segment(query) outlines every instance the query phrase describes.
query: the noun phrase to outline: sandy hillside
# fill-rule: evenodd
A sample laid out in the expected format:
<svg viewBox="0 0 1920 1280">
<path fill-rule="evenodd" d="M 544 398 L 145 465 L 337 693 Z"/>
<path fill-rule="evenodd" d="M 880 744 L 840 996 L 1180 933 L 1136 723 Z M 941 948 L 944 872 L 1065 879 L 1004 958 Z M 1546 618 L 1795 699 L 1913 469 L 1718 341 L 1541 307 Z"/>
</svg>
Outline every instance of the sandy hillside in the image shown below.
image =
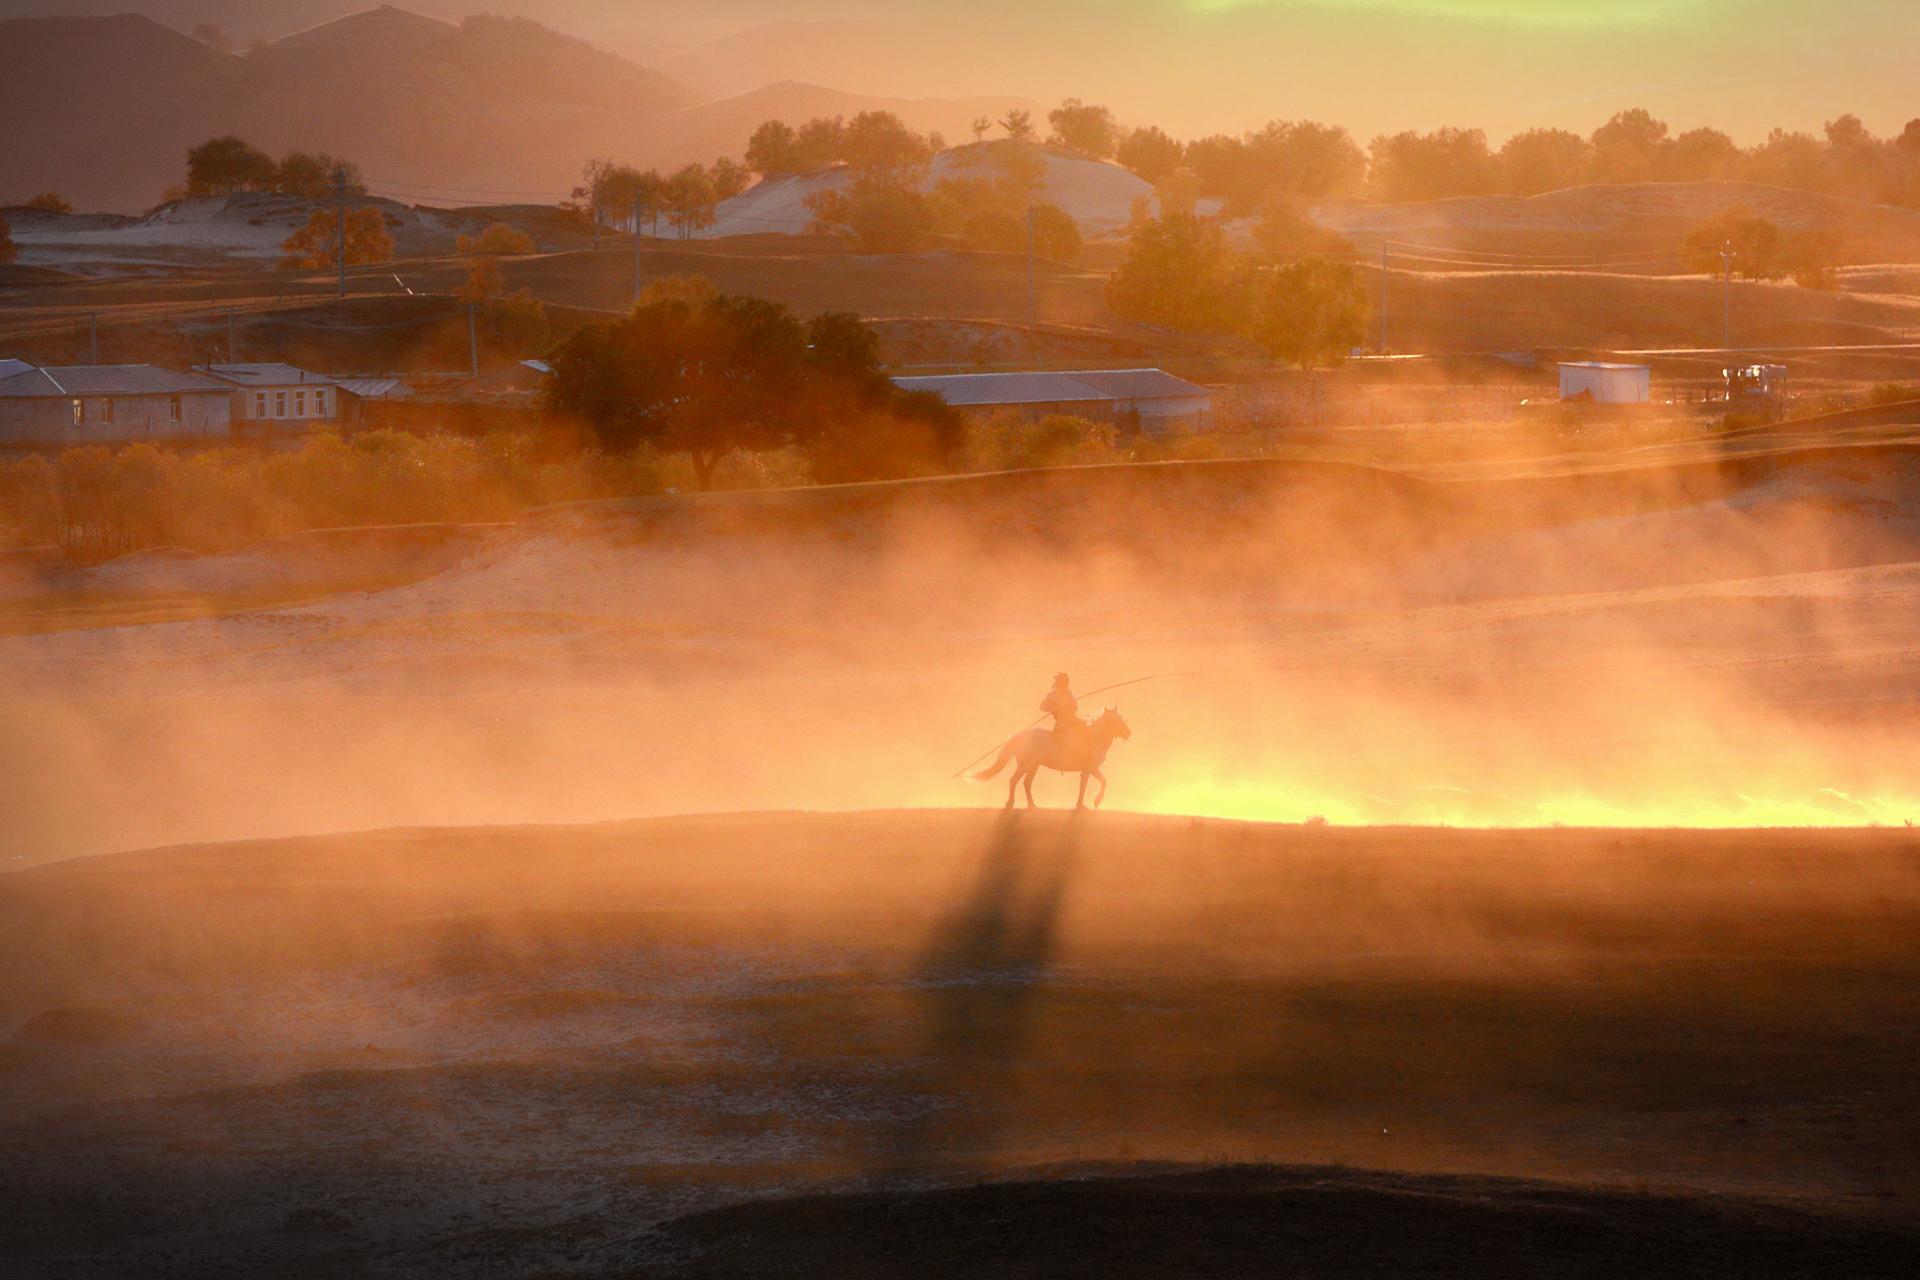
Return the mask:
<svg viewBox="0 0 1920 1280">
<path fill-rule="evenodd" d="M 1036 195 L 1071 214 L 1084 236 L 1097 237 L 1117 233 L 1129 223 L 1134 200 L 1154 195 L 1151 185 L 1117 164 L 1075 158 L 1047 152 L 1045 178 Z M 805 202 L 809 196 L 824 190 L 844 190 L 852 183 L 849 169 L 836 168 L 815 173 L 771 178 L 718 206 L 714 225 L 697 233 L 705 239 L 759 233 L 803 234 L 809 230 L 813 217 Z M 926 187 L 947 179 L 992 175 L 978 157 L 985 153 L 977 147 L 960 147 L 940 153 L 930 167 Z"/>
<path fill-rule="evenodd" d="M 57 269 L 83 275 L 104 275 L 208 265 L 255 265 L 279 261 L 283 243 L 322 205 L 297 197 L 245 191 L 231 196 L 194 198 L 168 203 L 141 217 L 54 214 L 18 209 L 7 214 L 22 264 Z M 553 238 L 552 210 L 503 208 L 468 211 L 415 207 L 375 196 L 353 197 L 353 208 L 378 207 L 395 242 L 396 257 L 453 253 L 459 235 L 479 232 L 494 218 L 525 225 L 549 247 L 571 246 L 579 237 Z"/>
<path fill-rule="evenodd" d="M 1719 1258 L 1757 1231 L 1814 1275 L 1872 1275 L 1911 1243 L 1919 1182 L 1914 1095 L 1920 846 L 1910 832 L 1678 833 L 1341 830 L 1118 816 L 875 813 L 750 815 L 567 827 L 405 831 L 170 850 L 72 862 L 0 878 L 0 1190 L 10 1203 L 0 1242 L 29 1277 L 295 1268 L 300 1274 L 652 1275 L 676 1260 L 708 1275 L 767 1275 L 762 1249 L 818 1229 L 844 1250 L 919 1223 L 885 1250 L 934 1249 L 910 1204 L 863 1231 L 857 1203 L 649 1230 L 664 1220 L 782 1193 L 959 1185 L 1077 1162 L 1083 1175 L 1142 1163 L 1256 1161 L 1397 1171 L 1348 1204 L 1346 1238 L 1374 1241 L 1420 1202 L 1467 1207 L 1466 1186 L 1404 1177 L 1440 1173 L 1541 1178 L 1555 1186 L 1482 1186 L 1472 1198 L 1527 1240 L 1574 1219 L 1607 1224 L 1587 1249 Z M 1139 1234 L 1131 1274 L 1182 1275 L 1171 1237 L 1138 1221 L 1111 1230 Z M 997 1248 L 1044 1259 L 1058 1237 L 1027 1218 L 1004 1202 Z M 1429 1246 L 1452 1258 L 1486 1229 L 1475 1216 L 1428 1223 Z"/>
</svg>

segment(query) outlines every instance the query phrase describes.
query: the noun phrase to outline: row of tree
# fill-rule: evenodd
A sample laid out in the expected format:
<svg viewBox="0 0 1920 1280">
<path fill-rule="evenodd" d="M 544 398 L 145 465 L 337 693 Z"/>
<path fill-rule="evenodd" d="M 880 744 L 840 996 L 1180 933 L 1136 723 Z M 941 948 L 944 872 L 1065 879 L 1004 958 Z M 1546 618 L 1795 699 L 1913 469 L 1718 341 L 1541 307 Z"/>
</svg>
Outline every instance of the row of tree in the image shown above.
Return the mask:
<svg viewBox="0 0 1920 1280">
<path fill-rule="evenodd" d="M 212 138 L 188 151 L 186 181 L 179 193 L 188 196 L 228 195 L 243 191 L 267 191 L 313 199 L 335 192 L 337 179 L 344 177 L 348 192 L 365 195 L 366 187 L 357 165 L 322 152 L 290 151 L 278 161 L 235 135 Z"/>
<path fill-rule="evenodd" d="M 752 180 L 748 170 L 729 157 L 720 157 L 710 166 L 688 164 L 668 175 L 604 159 L 590 160 L 583 169 L 582 182 L 573 191 L 570 206 L 591 222 L 596 234 L 603 225 L 620 225 L 638 235 L 643 226 L 657 238 L 663 216 L 682 239 L 714 222 L 716 204 L 745 190 Z"/>
<path fill-rule="evenodd" d="M 760 451 L 799 446 L 812 457 L 815 477 L 827 482 L 940 470 L 962 439 L 962 421 L 939 397 L 899 392 L 881 370 L 876 334 L 852 314 L 823 314 L 804 324 L 780 303 L 724 295 L 700 278 L 672 278 L 651 284 L 627 317 L 577 329 L 550 355 L 549 409 L 589 426 L 604 449 L 621 452 L 642 444 L 689 457 L 699 487 L 708 488 L 720 460 L 737 451 Z"/>
<path fill-rule="evenodd" d="M 1055 136 L 1093 157 L 1110 157 L 1159 187 L 1184 169 L 1202 195 L 1222 199 L 1229 213 L 1249 213 L 1277 195 L 1305 199 L 1363 197 L 1392 202 L 1493 194 L 1529 195 L 1588 183 L 1741 180 L 1893 204 L 1920 205 L 1920 120 L 1911 121 L 1896 139 L 1876 139 L 1853 114 L 1827 122 L 1822 135 L 1776 129 L 1761 143 L 1744 149 L 1719 129 L 1698 128 L 1678 133 L 1642 108 L 1619 112 L 1587 136 L 1566 129 L 1538 128 L 1516 134 L 1495 150 L 1482 130 L 1454 128 L 1381 134 L 1363 149 L 1344 128 L 1310 121 L 1277 121 L 1240 136 L 1218 134 L 1182 142 L 1154 126 L 1118 134 L 1104 110 L 1069 103 L 1074 110 L 1056 120 Z"/>
<path fill-rule="evenodd" d="M 865 252 L 911 252 L 938 242 L 986 251 L 1023 251 L 1030 246 L 1039 256 L 1063 262 L 1078 258 L 1083 242 L 1077 225 L 1067 211 L 1037 196 L 1045 175 L 1045 157 L 1033 143 L 1011 137 L 961 152 L 957 165 L 967 171 L 942 179 L 928 188 L 925 165 L 882 172 L 858 171 L 844 190 L 824 189 L 806 198 L 816 231 L 847 236 Z"/>
</svg>

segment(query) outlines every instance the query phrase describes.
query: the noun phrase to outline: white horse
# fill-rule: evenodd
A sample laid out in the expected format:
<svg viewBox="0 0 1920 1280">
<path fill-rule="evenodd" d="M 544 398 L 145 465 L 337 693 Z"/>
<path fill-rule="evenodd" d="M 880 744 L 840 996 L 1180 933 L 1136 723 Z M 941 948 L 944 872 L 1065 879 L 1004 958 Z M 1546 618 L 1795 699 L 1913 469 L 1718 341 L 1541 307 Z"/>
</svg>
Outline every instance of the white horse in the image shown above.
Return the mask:
<svg viewBox="0 0 1920 1280">
<path fill-rule="evenodd" d="M 1013 759 L 1017 764 L 1010 779 L 1006 809 L 1014 806 L 1016 789 L 1024 784 L 1028 808 L 1034 807 L 1032 780 L 1041 767 L 1081 774 L 1076 808 L 1085 808 L 1085 793 L 1089 776 L 1098 780 L 1101 786 L 1094 802 L 1096 808 L 1103 802 L 1108 783 L 1100 769 L 1114 740 L 1131 738 L 1131 731 L 1116 709 L 1108 707 L 1101 716 L 1080 730 L 1077 742 L 1063 747 L 1056 732 L 1039 728 L 1025 730 L 1006 741 L 993 765 L 972 775 L 978 781 L 994 777 Z"/>
</svg>

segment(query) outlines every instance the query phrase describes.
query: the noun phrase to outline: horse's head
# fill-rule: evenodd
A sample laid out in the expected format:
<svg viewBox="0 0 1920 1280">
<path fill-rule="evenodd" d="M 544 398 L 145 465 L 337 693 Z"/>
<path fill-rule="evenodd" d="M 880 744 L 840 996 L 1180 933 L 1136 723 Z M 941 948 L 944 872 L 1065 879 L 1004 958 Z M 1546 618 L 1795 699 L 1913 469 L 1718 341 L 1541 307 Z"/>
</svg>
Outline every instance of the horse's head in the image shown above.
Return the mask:
<svg viewBox="0 0 1920 1280">
<path fill-rule="evenodd" d="M 1113 738 L 1124 740 L 1131 737 L 1130 729 L 1115 707 L 1107 707 L 1099 718 L 1093 722 L 1093 728 L 1103 731 Z"/>
</svg>

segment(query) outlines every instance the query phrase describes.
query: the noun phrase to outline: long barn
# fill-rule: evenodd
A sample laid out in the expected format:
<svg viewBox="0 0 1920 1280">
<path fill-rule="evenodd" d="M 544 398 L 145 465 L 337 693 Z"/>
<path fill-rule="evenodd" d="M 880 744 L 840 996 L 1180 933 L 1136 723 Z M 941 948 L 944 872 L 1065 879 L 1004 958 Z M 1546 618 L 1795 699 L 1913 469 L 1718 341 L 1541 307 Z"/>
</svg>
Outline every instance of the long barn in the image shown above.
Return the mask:
<svg viewBox="0 0 1920 1280">
<path fill-rule="evenodd" d="M 1148 432 L 1201 429 L 1207 425 L 1211 407 L 1211 390 L 1154 368 L 1118 370 L 1042 371 L 895 377 L 892 382 L 903 391 L 935 393 L 959 411 L 974 413 L 1010 411 L 1036 417 L 1056 413 L 1137 423 Z"/>
</svg>

